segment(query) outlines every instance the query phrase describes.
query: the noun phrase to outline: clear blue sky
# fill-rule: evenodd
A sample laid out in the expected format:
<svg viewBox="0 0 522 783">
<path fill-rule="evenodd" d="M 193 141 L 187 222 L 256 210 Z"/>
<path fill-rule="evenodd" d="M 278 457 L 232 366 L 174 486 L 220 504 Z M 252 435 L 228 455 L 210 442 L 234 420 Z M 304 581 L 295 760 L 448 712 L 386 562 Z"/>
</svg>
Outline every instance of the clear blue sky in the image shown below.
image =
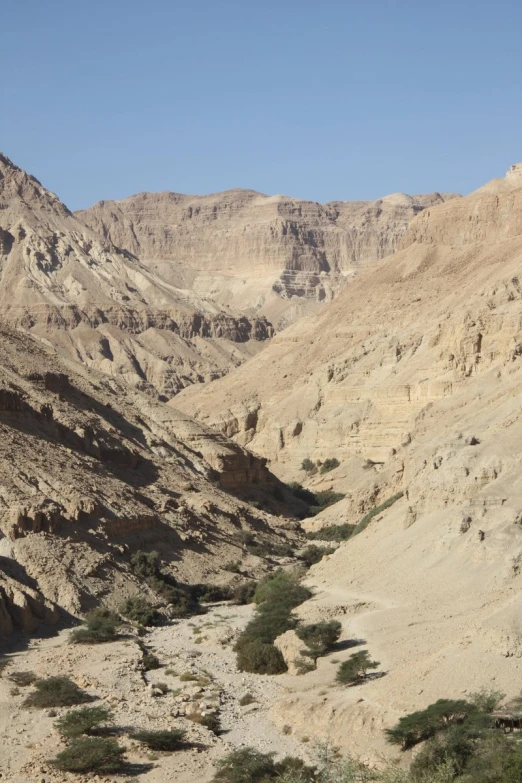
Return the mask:
<svg viewBox="0 0 522 783">
<path fill-rule="evenodd" d="M 522 1 L 508 0 L 270 0 L 2 0 L 0 148 L 19 165 L 33 173 L 75 210 L 104 198 L 121 198 L 144 189 L 199 193 L 242 187 L 322 201 L 373 198 L 395 191 L 415 193 L 434 190 L 468 192 L 495 176 L 502 176 L 510 163 L 522 160 Z"/>
</svg>

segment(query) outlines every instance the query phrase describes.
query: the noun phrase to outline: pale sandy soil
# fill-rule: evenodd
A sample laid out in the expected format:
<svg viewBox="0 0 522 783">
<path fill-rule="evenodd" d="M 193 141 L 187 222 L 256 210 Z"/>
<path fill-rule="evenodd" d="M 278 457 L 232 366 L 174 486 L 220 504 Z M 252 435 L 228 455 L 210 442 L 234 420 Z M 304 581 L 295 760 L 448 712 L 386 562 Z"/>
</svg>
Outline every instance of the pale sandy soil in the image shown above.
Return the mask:
<svg viewBox="0 0 522 783">
<path fill-rule="evenodd" d="M 151 631 L 144 639 L 145 643 L 159 658 L 164 667 L 142 676 L 139 663 L 141 656 L 136 640 L 130 639 L 103 645 L 82 647 L 67 645 L 68 631 L 56 637 L 35 642 L 26 652 L 14 654 L 10 671 L 33 671 L 40 676 L 66 674 L 96 698 L 111 706 L 131 763 L 145 766 L 130 780 L 157 783 L 174 780 L 178 783 L 209 783 L 214 773 L 213 761 L 235 747 L 251 745 L 265 752 L 274 752 L 277 756 L 294 755 L 309 759 L 313 747 L 301 741 L 301 735 L 286 735 L 274 725 L 269 715 L 269 708 L 292 687 L 295 678 L 287 676 L 271 677 L 237 672 L 232 646 L 234 637 L 251 616 L 252 607 L 221 606 L 211 609 L 208 614 Z M 1 779 L 14 783 L 31 783 L 92 780 L 83 776 L 57 772 L 46 762 L 63 747 L 53 725 L 56 719 L 49 711 L 23 708 L 22 703 L 30 689 L 20 687 L 18 695 L 9 695 L 13 685 L 4 676 L 0 680 L 0 735 L 3 746 L 0 762 Z M 161 728 L 178 727 L 187 729 L 187 737 L 199 747 L 170 754 L 150 754 L 128 738 L 130 728 Z M 187 703 L 180 700 L 184 697 L 218 703 L 223 732 L 217 737 L 206 729 L 189 721 L 182 713 Z M 180 681 L 179 676 L 188 672 L 208 674 L 212 681 L 199 695 L 197 683 Z M 152 697 L 149 685 L 158 682 L 168 683 L 170 692 L 160 697 Z M 113 782 L 129 780 L 126 776 L 110 775 L 93 779 Z M 240 707 L 239 701 L 247 692 L 256 699 L 251 705 Z M 57 709 L 58 717 L 68 709 Z M 198 637 L 207 637 L 197 644 Z"/>
</svg>

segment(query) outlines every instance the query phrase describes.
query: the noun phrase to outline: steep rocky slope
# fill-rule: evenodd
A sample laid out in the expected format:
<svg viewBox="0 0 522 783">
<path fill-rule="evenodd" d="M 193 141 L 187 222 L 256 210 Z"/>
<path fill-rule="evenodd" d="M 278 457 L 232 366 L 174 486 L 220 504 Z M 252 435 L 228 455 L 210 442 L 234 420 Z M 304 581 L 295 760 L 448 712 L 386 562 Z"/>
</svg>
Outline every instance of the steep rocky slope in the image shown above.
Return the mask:
<svg viewBox="0 0 522 783">
<path fill-rule="evenodd" d="M 130 253 L 119 249 L 87 227 L 35 179 L 0 154 L 0 304 L 6 320 L 52 342 L 64 354 L 110 374 L 121 376 L 131 385 L 169 396 L 187 384 L 218 377 L 259 350 L 274 331 L 264 318 L 239 316 L 194 292 L 180 289 L 155 274 Z"/>
<path fill-rule="evenodd" d="M 238 534 L 241 529 L 254 529 L 269 542 L 279 538 L 277 530 L 285 522 L 242 501 L 241 496 L 262 503 L 277 513 L 286 511 L 272 496 L 277 483 L 262 460 L 175 410 L 103 374 L 63 358 L 24 333 L 0 327 L 0 634 L 17 629 L 32 630 L 40 620 L 50 622 L 73 613 L 76 617 L 94 605 L 137 591 L 139 585 L 129 569 L 129 556 L 138 549 L 159 549 L 172 573 L 188 582 L 219 577 L 222 563 L 242 556 Z M 258 558 L 249 563 L 255 570 Z"/>
<path fill-rule="evenodd" d="M 395 194 L 374 201 L 332 202 L 325 205 L 281 196 L 268 196 L 249 190 L 234 190 L 206 196 L 192 196 L 173 193 L 142 193 L 120 201 L 102 201 L 77 215 L 98 233 L 137 256 L 150 268 L 175 285 L 188 287 L 219 302 L 266 315 L 279 329 L 311 308 L 311 303 L 331 299 L 346 279 L 361 265 L 381 258 L 393 252 L 413 217 L 426 208 L 453 198 L 452 194 L 432 194 L 417 196 Z"/>
<path fill-rule="evenodd" d="M 405 496 L 313 570 L 319 595 L 302 611 L 310 616 L 344 616 L 351 636 L 364 642 L 386 675 L 363 686 L 319 697 L 319 691 L 334 677 L 329 666 L 306 677 L 299 692 L 276 707 L 281 723 L 293 723 L 373 758 L 385 750 L 382 729 L 403 714 L 443 697 L 456 697 L 484 686 L 498 688 L 512 697 L 518 693 L 522 650 L 520 607 L 522 544 L 522 411 L 520 398 L 522 342 L 520 263 L 522 255 L 522 169 L 516 166 L 507 175 L 463 199 L 427 209 L 413 221 L 395 255 L 361 273 L 357 280 L 317 317 L 304 319 L 275 338 L 267 351 L 212 387 L 180 395 L 176 404 L 267 457 L 280 475 L 297 479 L 302 458 L 338 457 L 342 466 L 310 483 L 342 490 L 347 497 L 313 520 L 316 527 L 326 522 L 357 522 L 363 512 L 401 489 Z"/>
</svg>

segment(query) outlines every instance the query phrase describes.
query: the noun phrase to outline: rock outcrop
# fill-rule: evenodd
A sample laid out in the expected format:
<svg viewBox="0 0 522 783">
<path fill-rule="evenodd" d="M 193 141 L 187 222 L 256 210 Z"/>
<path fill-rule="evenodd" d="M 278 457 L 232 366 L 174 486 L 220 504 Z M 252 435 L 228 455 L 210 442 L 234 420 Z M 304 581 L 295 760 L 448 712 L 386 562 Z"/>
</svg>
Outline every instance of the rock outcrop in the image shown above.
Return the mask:
<svg viewBox="0 0 522 783">
<path fill-rule="evenodd" d="M 239 530 L 254 527 L 275 543 L 284 520 L 267 513 L 287 514 L 280 483 L 266 467 L 266 461 L 180 412 L 93 369 L 57 356 L 54 350 L 22 332 L 0 325 L 0 634 L 33 630 L 39 622 L 50 623 L 70 615 L 79 616 L 98 603 L 117 602 L 140 588 L 129 567 L 130 554 L 139 549 L 159 549 L 172 573 L 188 583 L 219 575 L 221 564 L 242 556 Z M 255 500 L 267 510 L 259 511 L 249 502 Z"/>
</svg>

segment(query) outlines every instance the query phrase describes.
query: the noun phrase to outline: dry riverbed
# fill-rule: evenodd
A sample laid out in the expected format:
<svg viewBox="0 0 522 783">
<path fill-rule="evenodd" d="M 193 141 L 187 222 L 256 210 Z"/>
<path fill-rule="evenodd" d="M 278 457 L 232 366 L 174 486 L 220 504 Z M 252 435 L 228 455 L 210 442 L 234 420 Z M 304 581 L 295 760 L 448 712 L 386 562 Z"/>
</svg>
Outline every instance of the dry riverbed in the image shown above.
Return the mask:
<svg viewBox="0 0 522 783">
<path fill-rule="evenodd" d="M 0 734 L 2 745 L 0 760 L 0 780 L 10 783 L 42 783 L 95 780 L 111 783 L 129 780 L 128 775 L 88 776 L 58 772 L 47 762 L 64 746 L 52 724 L 69 709 L 61 708 L 54 711 L 29 709 L 22 705 L 30 688 L 17 688 L 6 678 L 10 671 L 30 671 L 41 677 L 62 674 L 69 676 L 96 700 L 111 707 L 122 744 L 126 746 L 133 776 L 131 780 L 156 783 L 174 780 L 178 783 L 208 783 L 214 775 L 214 761 L 234 748 L 249 745 L 278 756 L 293 755 L 309 760 L 313 751 L 306 738 L 274 726 L 269 714 L 270 707 L 290 691 L 295 678 L 285 675 L 274 677 L 237 672 L 233 647 L 235 638 L 251 617 L 253 608 L 222 605 L 210 608 L 207 614 L 152 630 L 141 640 L 159 659 L 162 667 L 143 674 L 141 663 L 142 654 L 136 638 L 127 638 L 113 643 L 93 646 L 75 646 L 67 644 L 68 632 L 62 632 L 55 638 L 33 642 L 27 651 L 14 655 L 0 682 Z M 185 728 L 192 748 L 170 754 L 152 753 L 128 736 L 135 729 L 160 729 Z M 194 713 L 220 716 L 222 730 L 218 736 L 186 716 Z M 247 694 L 249 703 L 243 706 L 239 703 Z"/>
</svg>

